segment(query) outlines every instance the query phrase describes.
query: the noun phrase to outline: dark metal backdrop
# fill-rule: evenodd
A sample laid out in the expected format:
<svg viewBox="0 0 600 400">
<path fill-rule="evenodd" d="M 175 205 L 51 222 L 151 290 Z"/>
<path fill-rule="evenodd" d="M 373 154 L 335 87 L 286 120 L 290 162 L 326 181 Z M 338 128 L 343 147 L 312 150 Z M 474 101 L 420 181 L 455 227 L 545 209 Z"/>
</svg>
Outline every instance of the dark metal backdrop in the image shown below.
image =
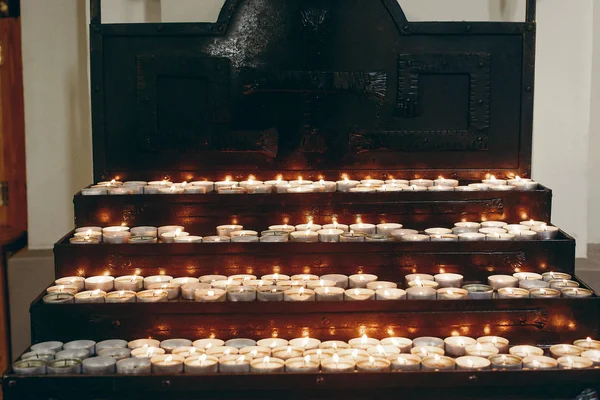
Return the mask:
<svg viewBox="0 0 600 400">
<path fill-rule="evenodd" d="M 227 174 L 257 174 L 270 177 L 278 172 L 335 178 L 342 172 L 366 175 L 384 172 L 398 176 L 439 175 L 478 179 L 484 172 L 530 174 L 531 161 L 535 24 L 535 1 L 529 1 L 525 23 L 487 22 L 409 22 L 396 0 L 227 0 L 216 23 L 101 24 L 101 0 L 91 0 L 91 65 L 95 180 L 116 176 L 129 179 L 168 176 L 173 179 L 216 178 Z"/>
</svg>

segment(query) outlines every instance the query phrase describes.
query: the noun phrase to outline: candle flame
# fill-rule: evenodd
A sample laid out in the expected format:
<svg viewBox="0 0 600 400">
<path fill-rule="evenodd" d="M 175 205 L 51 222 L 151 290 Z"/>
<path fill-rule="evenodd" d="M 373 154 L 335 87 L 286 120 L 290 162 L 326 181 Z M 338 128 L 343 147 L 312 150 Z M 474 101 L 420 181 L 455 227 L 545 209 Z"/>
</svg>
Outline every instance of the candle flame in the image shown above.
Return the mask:
<svg viewBox="0 0 600 400">
<path fill-rule="evenodd" d="M 243 355 L 239 357 L 236 361 L 236 363 L 243 363 L 245 361 L 245 357 Z"/>
<path fill-rule="evenodd" d="M 358 356 L 358 349 L 354 349 L 352 352 L 351 357 L 352 355 L 352 358 L 356 360 L 356 359 Z"/>
<path fill-rule="evenodd" d="M 586 340 L 587 343 L 590 344 L 591 344 L 592 340 L 591 337 L 587 337 Z"/>
<path fill-rule="evenodd" d="M 434 355 L 434 360 L 437 362 L 439 362 L 441 359 L 439 355 L 437 354 Z"/>
<path fill-rule="evenodd" d="M 306 355 L 304 358 L 304 361 L 305 365 L 309 363 L 310 361 L 310 355 Z"/>
<path fill-rule="evenodd" d="M 179 228 L 177 228 L 174 233 L 174 236 L 177 237 L 181 234 L 182 230 Z"/>
<path fill-rule="evenodd" d="M 354 290 L 354 294 L 358 296 L 359 294 L 360 296 L 360 291 L 358 288 Z"/>
<path fill-rule="evenodd" d="M 170 354 L 166 359 L 165 357 L 164 363 L 168 363 L 172 361 L 173 359 L 173 358 Z"/>
<path fill-rule="evenodd" d="M 366 344 L 368 343 L 368 336 L 365 334 L 363 334 L 361 338 L 361 344 L 365 345 Z"/>
<path fill-rule="evenodd" d="M 337 353 L 335 353 L 332 358 L 334 363 L 337 364 L 339 363 L 339 357 Z"/>
<path fill-rule="evenodd" d="M 97 289 L 93 291 L 92 294 L 94 296 L 99 294 L 100 293 L 100 289 Z"/>
<path fill-rule="evenodd" d="M 385 355 L 385 349 L 380 344 L 376 346 L 377 351 L 380 355 L 381 354 Z"/>
<path fill-rule="evenodd" d="M 423 355 L 425 357 L 429 355 L 429 353 L 425 347 L 421 347 L 421 352 Z"/>
<path fill-rule="evenodd" d="M 503 364 L 506 363 L 507 359 L 507 356 L 506 355 L 502 355 L 501 358 Z"/>
<path fill-rule="evenodd" d="M 254 175 L 250 175 L 247 180 L 248 180 L 248 183 L 251 183 L 255 181 L 256 179 Z"/>
<path fill-rule="evenodd" d="M 287 346 L 286 353 L 291 354 L 292 349 L 291 346 Z"/>
<path fill-rule="evenodd" d="M 302 176 L 298 176 L 298 179 L 297 179 L 299 183 L 302 183 L 303 179 L 303 177 Z"/>
<path fill-rule="evenodd" d="M 207 294 L 209 297 L 213 297 L 215 294 L 215 292 L 211 290 L 210 289 L 207 293 Z"/>
<path fill-rule="evenodd" d="M 276 178 L 276 181 L 279 183 L 282 181 L 283 177 L 281 174 L 278 174 Z"/>
<path fill-rule="evenodd" d="M 469 368 L 473 368 L 474 364 L 473 360 L 469 359 L 467 359 L 467 363 Z"/>
<path fill-rule="evenodd" d="M 497 344 L 497 337 L 493 337 L 492 340 L 491 339 L 493 345 L 496 346 Z"/>
<path fill-rule="evenodd" d="M 477 351 L 481 351 L 482 349 L 482 345 L 478 342 L 476 345 L 476 347 Z"/>
<path fill-rule="evenodd" d="M 306 347 L 308 345 L 310 337 L 309 339 L 309 337 L 305 337 L 302 342 L 302 347 Z"/>
<path fill-rule="evenodd" d="M 300 287 L 298 293 L 299 291 L 299 295 L 302 296 L 303 296 L 305 291 L 304 288 L 305 287 Z"/>
<path fill-rule="evenodd" d="M 388 290 L 384 290 L 384 296 L 390 296 L 390 292 Z M 392 342 L 395 344 L 396 344 L 394 341 Z"/>
<path fill-rule="evenodd" d="M 369 359 L 370 364 L 373 366 L 375 365 L 375 358 L 372 356 L 370 356 Z"/>
<path fill-rule="evenodd" d="M 329 287 L 325 287 L 325 294 L 329 294 L 330 292 Z"/>
<path fill-rule="evenodd" d="M 230 182 L 232 178 L 230 177 L 232 176 L 226 176 L 224 182 Z"/>
<path fill-rule="evenodd" d="M 533 360 L 532 365 L 535 368 L 539 368 L 541 365 L 539 361 L 535 360 Z"/>
</svg>

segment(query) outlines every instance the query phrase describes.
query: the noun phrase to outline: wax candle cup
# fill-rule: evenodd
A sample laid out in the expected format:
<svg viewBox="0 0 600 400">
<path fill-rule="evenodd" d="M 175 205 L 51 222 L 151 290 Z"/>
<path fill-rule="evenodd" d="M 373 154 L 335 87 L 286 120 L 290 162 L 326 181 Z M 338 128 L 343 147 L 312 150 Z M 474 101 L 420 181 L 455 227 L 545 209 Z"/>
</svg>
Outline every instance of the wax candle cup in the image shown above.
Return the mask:
<svg viewBox="0 0 600 400">
<path fill-rule="evenodd" d="M 429 356 L 422 359 L 422 370 L 431 370 L 435 371 L 440 370 L 452 370 L 456 368 L 456 364 L 453 358 L 437 355 L 439 354 L 434 354 L 433 356 Z"/>
<path fill-rule="evenodd" d="M 421 366 L 421 359 L 419 356 L 408 354 L 399 354 L 393 359 L 391 359 L 391 371 L 416 371 L 420 370 Z"/>
<path fill-rule="evenodd" d="M 533 356 L 523 357 L 523 367 L 529 369 L 557 369 L 558 363 L 554 358 L 547 357 L 540 355 L 535 355 Z"/>
<path fill-rule="evenodd" d="M 406 299 L 407 294 L 405 290 L 394 288 L 384 288 L 376 290 L 375 295 L 375 300 L 401 300 Z"/>
<path fill-rule="evenodd" d="M 353 372 L 355 368 L 356 363 L 353 359 L 344 357 L 340 357 L 338 354 L 334 354 L 331 358 L 326 359 L 321 362 L 322 372 L 325 373 L 344 373 Z"/>
<path fill-rule="evenodd" d="M 365 350 L 369 348 L 377 345 L 380 343 L 378 339 L 373 338 L 369 338 L 366 334 L 364 334 L 360 337 L 349 340 L 348 344 L 354 349 L 360 349 Z"/>
<path fill-rule="evenodd" d="M 510 354 L 518 357 L 523 358 L 531 356 L 541 356 L 545 353 L 543 350 L 537 347 L 528 345 L 517 345 L 519 346 L 514 346 L 510 348 L 509 352 Z"/>
<path fill-rule="evenodd" d="M 465 356 L 466 352 L 466 347 L 472 345 L 476 345 L 477 343 L 475 339 L 469 337 L 463 336 L 451 336 L 444 339 L 445 344 L 445 348 L 446 354 L 455 357 Z"/>
<path fill-rule="evenodd" d="M 457 369 L 462 370 L 475 370 L 488 369 L 492 363 L 487 359 L 482 357 L 476 356 L 463 356 L 459 357 L 455 360 Z"/>
<path fill-rule="evenodd" d="M 218 358 L 204 354 L 190 357 L 184 360 L 184 370 L 186 374 L 194 375 L 198 375 L 215 373 L 218 371 L 219 363 Z"/>
<path fill-rule="evenodd" d="M 168 291 L 160 289 L 156 289 L 154 290 L 145 290 L 137 293 L 136 297 L 136 301 L 142 303 L 153 303 L 164 302 L 168 301 L 168 297 L 169 295 Z"/>
<path fill-rule="evenodd" d="M 572 345 L 566 344 L 560 344 L 551 346 L 549 350 L 551 355 L 555 358 L 559 358 L 565 356 L 578 356 L 584 351 L 580 347 Z"/>
<path fill-rule="evenodd" d="M 596 340 L 592 340 L 592 338 L 588 337 L 588 338 L 574 341 L 574 345 L 581 348 L 585 350 L 600 350 L 600 341 Z"/>
<path fill-rule="evenodd" d="M 520 370 L 522 367 L 522 360 L 520 357 L 512 355 L 500 354 L 501 355 L 496 355 L 489 357 L 491 364 L 491 369 L 506 370 Z"/>
</svg>

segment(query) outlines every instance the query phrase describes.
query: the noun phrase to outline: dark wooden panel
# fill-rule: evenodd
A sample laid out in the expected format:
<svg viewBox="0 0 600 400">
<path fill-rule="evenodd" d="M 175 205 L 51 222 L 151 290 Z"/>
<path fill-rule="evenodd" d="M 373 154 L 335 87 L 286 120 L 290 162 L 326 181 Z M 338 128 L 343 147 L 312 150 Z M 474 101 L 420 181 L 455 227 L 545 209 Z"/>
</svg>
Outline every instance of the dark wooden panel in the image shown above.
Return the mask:
<svg viewBox="0 0 600 400">
<path fill-rule="evenodd" d="M 308 374 L 238 375 L 222 374 L 199 376 L 80 376 L 75 379 L 71 376 L 29 377 L 5 375 L 2 386 L 6 400 L 27 399 L 33 400 L 62 399 L 150 399 L 240 399 L 328 399 L 340 398 L 357 400 L 395 398 L 400 392 L 403 399 L 445 399 L 449 400 L 512 399 L 536 399 L 573 400 L 587 388 L 592 392 L 599 389 L 600 370 L 508 371 L 455 371 L 434 373 L 420 372 L 357 374 Z"/>
<path fill-rule="evenodd" d="M 324 274 L 331 273 L 353 274 L 361 271 L 378 275 L 381 280 L 401 281 L 404 275 L 412 272 L 438 273 L 441 267 L 448 272 L 460 272 L 469 280 L 484 280 L 493 273 L 514 273 L 516 268 L 526 271 L 562 271 L 574 273 L 575 240 L 563 235 L 558 240 L 544 241 L 485 242 L 424 242 L 418 243 L 400 242 L 378 243 L 220 243 L 174 244 L 72 245 L 67 242 L 70 234 L 54 247 L 56 276 L 85 276 L 102 275 L 107 272 L 114 276 L 133 274 L 137 270 L 140 275 L 148 276 L 160 273 L 181 276 L 197 276 L 216 273 L 227 275 L 246 273 L 260 275 L 278 272 L 289 274 L 304 273 Z"/>
<path fill-rule="evenodd" d="M 331 223 L 332 217 L 336 217 L 339 223 L 353 223 L 359 215 L 365 223 L 369 222 L 378 223 L 382 221 L 403 223 L 406 228 L 424 229 L 435 226 L 451 226 L 458 221 L 500 220 L 514 222 L 530 219 L 550 221 L 552 192 L 544 188 L 530 192 L 396 192 L 372 194 L 344 193 L 318 193 L 297 195 L 283 194 L 255 195 L 137 195 L 113 196 L 74 196 L 76 226 L 99 226 L 119 225 L 124 222 L 129 226 L 182 224 L 190 232 L 203 235 L 213 234 L 216 226 L 230 223 L 233 218 L 246 227 L 260 231 L 273 224 L 279 224 L 287 218 L 290 224 L 304 223 L 310 216 L 319 224 Z"/>
<path fill-rule="evenodd" d="M 600 311 L 600 298 L 594 297 L 582 299 L 557 299 L 422 301 L 405 300 L 395 301 L 333 302 L 292 303 L 288 302 L 244 303 L 214 303 L 176 302 L 149 304 L 70 304 L 48 305 L 38 300 L 31 307 L 33 341 L 91 339 L 123 338 L 130 339 L 148 337 L 163 339 L 176 337 L 195 338 L 214 336 L 223 339 L 246 337 L 258 339 L 276 335 L 283 338 L 301 337 L 303 333 L 322 340 L 338 339 L 346 340 L 366 334 L 371 337 L 381 338 L 389 336 L 417 337 L 422 336 L 448 337 L 454 333 L 476 337 L 491 334 L 506 337 L 514 344 L 569 342 L 588 336 L 596 337 L 599 332 L 597 315 Z"/>
<path fill-rule="evenodd" d="M 179 175 L 229 171 L 318 171 L 331 173 L 387 170 L 412 176 L 429 172 L 446 176 L 480 178 L 487 172 L 529 174 L 531 161 L 531 92 L 522 83 L 529 80 L 534 52 L 531 23 L 410 23 L 396 1 L 349 0 L 268 2 L 261 0 L 227 0 L 216 23 L 101 25 L 98 11 L 92 12 L 91 63 L 95 178 L 99 180 L 118 174 L 132 179 L 165 174 Z"/>
</svg>

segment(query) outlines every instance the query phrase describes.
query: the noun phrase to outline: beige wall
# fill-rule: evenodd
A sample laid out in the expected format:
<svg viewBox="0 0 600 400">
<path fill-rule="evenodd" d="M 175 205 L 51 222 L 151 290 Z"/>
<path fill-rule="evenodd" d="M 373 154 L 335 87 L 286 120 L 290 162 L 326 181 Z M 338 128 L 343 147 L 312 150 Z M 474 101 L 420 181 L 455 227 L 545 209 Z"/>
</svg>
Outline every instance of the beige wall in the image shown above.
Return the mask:
<svg viewBox="0 0 600 400">
<path fill-rule="evenodd" d="M 91 182 L 91 147 L 89 115 L 88 78 L 85 0 L 22 0 L 28 181 L 29 189 L 30 244 L 32 248 L 48 248 L 72 226 L 72 195 L 77 189 Z M 554 222 L 564 228 L 579 240 L 578 255 L 585 255 L 588 231 L 591 238 L 600 243 L 600 223 L 588 223 L 588 201 L 591 207 L 600 199 L 600 189 L 588 190 L 590 165 L 597 164 L 595 156 L 588 162 L 595 136 L 590 137 L 590 93 L 592 61 L 593 0 L 566 2 L 560 0 L 538 1 L 538 43 L 533 176 L 554 190 Z M 224 0 L 104 0 L 103 16 L 104 22 L 214 21 Z M 524 0 L 403 0 L 402 3 L 409 20 L 498 20 L 521 21 L 524 15 Z M 600 220 L 597 212 L 590 212 L 590 221 Z"/>
</svg>

